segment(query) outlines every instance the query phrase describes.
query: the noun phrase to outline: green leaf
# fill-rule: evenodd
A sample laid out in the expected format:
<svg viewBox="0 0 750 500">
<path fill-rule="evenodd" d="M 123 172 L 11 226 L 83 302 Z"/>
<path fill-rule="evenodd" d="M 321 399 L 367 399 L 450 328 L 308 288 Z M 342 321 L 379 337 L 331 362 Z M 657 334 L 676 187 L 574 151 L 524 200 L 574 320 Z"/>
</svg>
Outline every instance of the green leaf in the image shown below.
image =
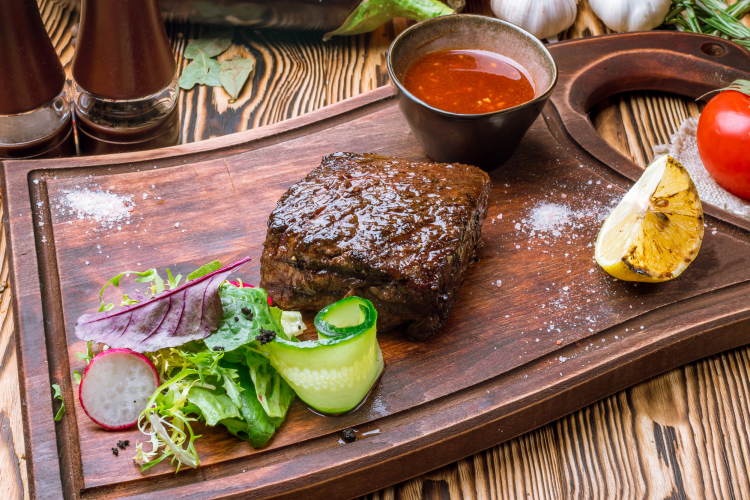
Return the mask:
<svg viewBox="0 0 750 500">
<path fill-rule="evenodd" d="M 75 355 L 75 358 L 82 360 L 89 364 L 94 357 L 92 349 L 93 341 L 88 341 L 86 345 L 86 352 L 80 352 Z"/>
<path fill-rule="evenodd" d="M 77 370 L 73 370 L 73 377 L 75 382 L 80 385 L 81 381 L 81 375 Z"/>
<path fill-rule="evenodd" d="M 59 399 L 62 403 L 59 409 L 54 418 L 54 422 L 60 421 L 65 412 L 65 404 L 61 392 L 60 386 L 57 384 L 52 384 L 52 388 L 54 391 L 53 399 Z"/>
<path fill-rule="evenodd" d="M 221 62 L 221 67 L 219 75 L 219 80 L 224 88 L 231 98 L 230 102 L 234 102 L 237 98 L 241 90 L 253 69 L 254 63 L 252 59 L 246 58 L 236 55 L 230 60 Z"/>
<path fill-rule="evenodd" d="M 272 418 L 267 415 L 259 401 L 254 386 L 250 377 L 246 370 L 242 370 L 241 365 L 235 367 L 238 369 L 240 377 L 240 385 L 244 389 L 240 394 L 242 405 L 240 408 L 241 413 L 248 427 L 244 429 L 235 422 L 230 422 L 227 426 L 229 432 L 242 439 L 250 442 L 255 449 L 266 444 L 283 422 L 284 418 Z"/>
<path fill-rule="evenodd" d="M 119 306 L 123 306 L 135 304 L 139 303 L 139 301 L 134 299 L 130 299 L 128 295 L 124 294 L 123 295 L 123 300 Z"/>
<path fill-rule="evenodd" d="M 122 278 L 133 274 L 139 277 L 135 281 L 143 283 L 147 283 L 154 282 L 152 289 L 155 295 L 164 291 L 164 282 L 159 276 L 156 270 L 153 268 L 143 272 L 133 271 L 127 271 L 119 274 L 110 279 L 99 292 L 100 307 L 98 312 L 109 311 L 114 308 L 114 304 L 106 304 L 103 300 L 103 292 L 111 285 L 118 288 Z"/>
<path fill-rule="evenodd" d="M 241 418 L 240 411 L 229 396 L 225 394 L 216 394 L 212 391 L 198 387 L 192 387 L 189 392 L 188 397 L 188 401 L 198 407 L 206 420 L 207 425 L 212 426 L 216 425 L 220 420 L 230 418 Z"/>
<path fill-rule="evenodd" d="M 353 35 L 372 31 L 395 17 L 403 17 L 420 21 L 425 19 L 454 13 L 453 9 L 436 0 L 363 0 L 361 4 L 348 16 L 342 25 L 336 30 L 325 34 L 322 41 L 326 41 L 336 35 Z"/>
<path fill-rule="evenodd" d="M 201 54 L 197 59 L 192 62 L 183 70 L 183 74 L 180 76 L 179 83 L 180 87 L 186 90 L 190 90 L 196 85 L 221 86 L 218 78 L 218 74 L 220 70 L 220 64 L 216 60 Z"/>
<path fill-rule="evenodd" d="M 169 268 L 167 268 L 166 271 L 167 272 L 170 289 L 174 289 L 177 288 L 182 277 L 182 275 L 178 274 L 176 278 L 174 278 Z"/>
<path fill-rule="evenodd" d="M 261 328 L 274 331 L 288 340 L 282 328 L 274 318 L 268 304 L 267 293 L 259 288 L 244 287 L 240 288 L 230 284 L 224 284 L 218 289 L 222 304 L 223 316 L 218 328 L 219 329 L 203 340 L 209 348 L 215 350 L 232 351 L 246 344 L 259 345 L 255 339 L 261 332 Z M 243 309 L 250 310 L 252 319 L 248 319 L 248 315 L 242 312 Z"/>
<path fill-rule="evenodd" d="M 202 38 L 191 41 L 185 49 L 183 54 L 186 59 L 196 59 L 201 56 L 212 57 L 219 55 L 231 46 L 233 35 L 233 29 L 229 29 L 221 32 L 212 33 Z"/>
<path fill-rule="evenodd" d="M 271 417 L 284 418 L 290 404 L 294 397 L 294 392 L 288 384 L 271 365 L 268 358 L 256 352 L 251 351 L 247 351 L 246 356 L 246 360 L 251 378 L 253 382 L 259 401 L 267 414 Z"/>
<path fill-rule="evenodd" d="M 186 282 L 199 278 L 217 270 L 222 267 L 220 261 L 216 260 L 204 265 L 192 272 L 187 276 Z"/>
</svg>

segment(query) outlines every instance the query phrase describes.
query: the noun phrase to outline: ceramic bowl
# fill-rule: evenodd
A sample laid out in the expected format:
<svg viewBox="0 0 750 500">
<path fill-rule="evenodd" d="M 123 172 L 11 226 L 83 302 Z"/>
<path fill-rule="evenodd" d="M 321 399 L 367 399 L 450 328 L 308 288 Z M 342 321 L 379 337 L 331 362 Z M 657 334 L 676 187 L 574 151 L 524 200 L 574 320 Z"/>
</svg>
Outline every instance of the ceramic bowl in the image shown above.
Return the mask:
<svg viewBox="0 0 750 500">
<path fill-rule="evenodd" d="M 541 42 L 528 32 L 514 25 L 498 19 L 474 15 L 449 15 L 430 19 L 414 25 L 402 32 L 391 44 L 388 54 L 388 68 L 393 89 L 400 109 L 421 146 L 430 158 L 437 162 L 471 164 L 490 171 L 504 164 L 516 150 L 524 135 L 539 115 L 552 93 L 558 78 L 557 67 L 553 57 Z M 404 74 L 411 63 L 427 53 L 446 49 L 480 49 L 497 53 L 510 58 L 525 68 L 532 78 L 535 90 L 535 98 L 514 107 L 483 114 L 461 114 L 444 111 L 428 105 L 407 91 L 403 85 Z"/>
</svg>

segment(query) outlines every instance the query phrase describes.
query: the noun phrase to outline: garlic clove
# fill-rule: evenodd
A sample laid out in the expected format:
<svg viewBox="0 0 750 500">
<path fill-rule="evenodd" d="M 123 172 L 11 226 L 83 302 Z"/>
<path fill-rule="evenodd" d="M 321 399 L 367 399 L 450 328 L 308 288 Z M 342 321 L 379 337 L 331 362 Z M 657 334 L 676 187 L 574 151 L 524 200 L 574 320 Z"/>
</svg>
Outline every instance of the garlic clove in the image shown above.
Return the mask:
<svg viewBox="0 0 750 500">
<path fill-rule="evenodd" d="M 672 0 L 589 0 L 589 4 L 593 12 L 610 29 L 617 32 L 624 32 L 652 30 L 662 24 L 672 4 Z"/>
<path fill-rule="evenodd" d="M 521 27 L 540 39 L 549 39 L 568 29 L 574 23 L 577 12 L 576 0 L 492 0 L 491 4 L 492 10 L 496 17 Z"/>
</svg>

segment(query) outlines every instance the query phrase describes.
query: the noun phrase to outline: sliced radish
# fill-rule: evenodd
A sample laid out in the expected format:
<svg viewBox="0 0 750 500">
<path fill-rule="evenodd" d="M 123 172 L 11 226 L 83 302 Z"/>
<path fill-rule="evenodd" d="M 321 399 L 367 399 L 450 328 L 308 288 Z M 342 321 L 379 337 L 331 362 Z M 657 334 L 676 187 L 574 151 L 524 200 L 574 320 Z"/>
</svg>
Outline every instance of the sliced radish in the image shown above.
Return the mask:
<svg viewBox="0 0 750 500">
<path fill-rule="evenodd" d="M 79 393 L 79 400 L 84 411 L 94 422 L 108 430 L 121 430 L 135 425 L 140 414 L 145 408 L 149 399 L 159 387 L 158 373 L 153 365 L 145 356 L 126 349 L 110 349 L 102 352 L 93 358 L 82 375 Z"/>
</svg>

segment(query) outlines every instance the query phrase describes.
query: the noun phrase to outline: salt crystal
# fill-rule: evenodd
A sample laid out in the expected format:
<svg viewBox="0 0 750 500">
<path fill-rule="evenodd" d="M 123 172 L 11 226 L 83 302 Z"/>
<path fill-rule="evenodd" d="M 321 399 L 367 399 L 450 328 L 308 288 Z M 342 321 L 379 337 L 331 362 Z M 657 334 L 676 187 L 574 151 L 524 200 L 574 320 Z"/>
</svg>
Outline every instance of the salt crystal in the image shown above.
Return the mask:
<svg viewBox="0 0 750 500">
<path fill-rule="evenodd" d="M 107 225 L 130 217 L 130 213 L 134 204 L 132 201 L 132 196 L 120 196 L 114 193 L 110 193 L 99 190 L 97 191 L 92 191 L 88 189 L 78 189 L 65 192 L 65 195 L 59 199 L 60 205 L 71 209 L 67 212 L 71 214 L 75 213 L 79 219 L 91 219 L 103 225 Z"/>
<path fill-rule="evenodd" d="M 39 182 L 39 180 L 33 180 L 34 184 L 38 184 Z"/>
<path fill-rule="evenodd" d="M 148 196 L 148 194 L 144 192 L 142 195 L 143 200 L 146 200 Z"/>
<path fill-rule="evenodd" d="M 175 222 L 175 227 L 178 228 L 179 228 L 179 224 L 180 224 L 178 221 L 176 224 Z"/>
<path fill-rule="evenodd" d="M 563 286 L 563 291 L 568 291 L 569 289 L 569 287 L 565 286 L 564 288 Z"/>
<path fill-rule="evenodd" d="M 39 227 L 40 226 L 44 226 L 44 222 L 38 222 Z"/>
<path fill-rule="evenodd" d="M 91 263 L 89 261 L 85 261 L 85 264 L 88 265 Z"/>
</svg>

